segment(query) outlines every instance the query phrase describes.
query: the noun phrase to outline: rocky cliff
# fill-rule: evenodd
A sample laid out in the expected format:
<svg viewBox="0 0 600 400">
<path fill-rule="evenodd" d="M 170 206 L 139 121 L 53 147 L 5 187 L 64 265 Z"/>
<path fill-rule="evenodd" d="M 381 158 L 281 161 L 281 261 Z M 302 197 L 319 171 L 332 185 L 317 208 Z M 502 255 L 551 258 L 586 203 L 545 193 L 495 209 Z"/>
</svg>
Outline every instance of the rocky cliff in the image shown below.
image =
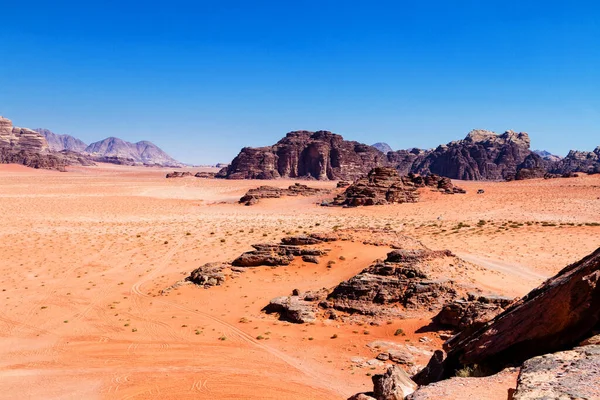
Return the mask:
<svg viewBox="0 0 600 400">
<path fill-rule="evenodd" d="M 310 132 L 306 131 L 289 132 L 284 139 L 272 146 L 259 148 L 244 148 L 229 166 L 219 173 L 219 177 L 234 179 L 274 179 L 282 177 L 288 178 L 337 179 L 351 180 L 367 174 L 372 167 L 393 166 L 402 175 L 413 173 L 424 175 L 435 174 L 453 179 L 476 180 L 496 180 L 515 179 L 520 169 L 528 169 L 527 177 L 542 177 L 547 170 L 547 162 L 530 150 L 530 140 L 528 134 L 509 131 L 499 135 L 486 130 L 474 130 L 467 135 L 465 139 L 451 142 L 431 150 L 414 149 L 383 153 L 372 146 L 345 140 L 340 136 L 327 131 Z"/>
<path fill-rule="evenodd" d="M 51 153 L 47 142 L 42 134 L 26 128 L 13 127 L 12 122 L 6 118 L 0 117 L 0 163 L 10 163 L 21 164 L 29 167 L 38 168 L 63 170 L 68 163 L 64 157 L 57 153 Z"/>
<path fill-rule="evenodd" d="M 374 167 L 387 164 L 387 157 L 378 150 L 370 146 L 353 141 L 344 140 L 342 136 L 326 131 L 311 132 L 307 131 L 295 131 L 289 133 L 281 140 L 272 146 L 257 148 L 244 147 L 230 165 L 219 172 L 218 176 L 230 179 L 264 179 L 287 178 L 304 178 L 324 180 L 352 180 L 367 174 Z"/>
<path fill-rule="evenodd" d="M 38 128 L 33 130 L 39 133 L 44 136 L 49 146 L 50 150 L 59 152 L 65 150 L 80 153 L 84 152 L 88 145 L 82 141 L 72 136 L 68 135 L 62 135 L 56 134 L 49 130 L 41 128 Z"/>
<path fill-rule="evenodd" d="M 590 152 L 571 150 L 566 157 L 550 165 L 548 169 L 550 173 L 559 174 L 564 174 L 577 172 L 594 173 L 600 173 L 600 145 L 596 149 Z"/>
<path fill-rule="evenodd" d="M 411 172 L 423 175 L 436 174 L 454 179 L 471 180 L 497 180 L 514 179 L 518 171 L 523 168 L 543 169 L 544 164 L 541 158 L 530 150 L 530 140 L 527 133 L 518 133 L 511 131 L 498 135 L 493 132 L 484 130 L 473 130 L 462 140 L 455 141 L 439 146 L 433 150 L 425 151 L 415 150 L 398 152 L 390 157 L 390 161 L 401 173 Z"/>
<path fill-rule="evenodd" d="M 175 160 L 154 144 L 148 141 L 142 141 L 135 143 L 131 143 L 115 137 L 110 137 L 100 141 L 90 144 L 84 151 L 90 154 L 94 160 L 101 162 L 107 162 L 130 165 L 135 164 L 171 166 L 175 167 L 183 165 Z"/>
</svg>

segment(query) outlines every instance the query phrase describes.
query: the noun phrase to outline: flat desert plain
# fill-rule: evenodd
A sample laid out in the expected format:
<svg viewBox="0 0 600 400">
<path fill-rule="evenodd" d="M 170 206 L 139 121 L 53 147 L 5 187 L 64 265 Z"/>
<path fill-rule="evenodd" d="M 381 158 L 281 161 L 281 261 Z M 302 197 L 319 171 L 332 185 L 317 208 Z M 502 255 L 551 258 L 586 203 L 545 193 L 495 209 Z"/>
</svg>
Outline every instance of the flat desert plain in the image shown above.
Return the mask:
<svg viewBox="0 0 600 400">
<path fill-rule="evenodd" d="M 377 355 L 366 345 L 378 340 L 407 342 L 423 352 L 417 363 L 424 365 L 431 351 L 442 346 L 437 332 L 415 332 L 430 322 L 431 314 L 405 319 L 388 319 L 372 325 L 357 321 L 321 320 L 312 324 L 290 324 L 260 311 L 273 297 L 287 295 L 295 288 L 303 290 L 330 288 L 351 277 L 391 250 L 387 247 L 361 243 L 392 231 L 417 239 L 432 249 L 449 249 L 468 263 L 468 269 L 447 273 L 489 292 L 520 297 L 568 264 L 578 260 L 600 246 L 600 175 L 561 179 L 508 182 L 454 182 L 468 191 L 465 195 L 445 195 L 422 188 L 420 203 L 356 208 L 319 207 L 318 203 L 334 195 L 264 199 L 249 208 L 236 203 L 247 190 L 264 184 L 286 187 L 295 181 L 232 181 L 193 178 L 164 179 L 168 170 L 105 165 L 73 168 L 65 173 L 29 169 L 11 164 L 0 166 L 0 296 L 0 399 L 344 399 L 355 393 L 372 389 L 370 375 L 385 370 L 383 365 L 363 363 Z M 210 289 L 187 285 L 164 291 L 207 261 L 231 261 L 254 243 L 275 242 L 288 234 L 350 230 L 362 240 L 332 242 L 330 254 L 315 265 L 297 260 L 287 267 L 257 267 Z M 506 399 L 515 374 L 479 390 L 477 399 Z M 309 186 L 334 189 L 336 182 L 308 182 Z M 400 338 L 393 335 L 399 328 L 406 333 Z"/>
</svg>

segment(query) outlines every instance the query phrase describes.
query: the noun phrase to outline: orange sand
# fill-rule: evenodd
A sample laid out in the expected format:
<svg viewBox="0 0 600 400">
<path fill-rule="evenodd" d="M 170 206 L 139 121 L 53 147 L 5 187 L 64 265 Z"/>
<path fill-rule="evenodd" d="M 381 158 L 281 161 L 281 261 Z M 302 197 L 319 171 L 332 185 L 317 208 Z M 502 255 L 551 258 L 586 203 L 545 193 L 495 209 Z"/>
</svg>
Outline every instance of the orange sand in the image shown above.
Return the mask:
<svg viewBox="0 0 600 400">
<path fill-rule="evenodd" d="M 372 389 L 369 375 L 384 370 L 382 366 L 362 367 L 351 361 L 354 357 L 373 358 L 376 354 L 364 345 L 378 339 L 410 343 L 427 352 L 442 345 L 435 333 L 418 334 L 414 331 L 428 324 L 429 314 L 418 320 L 390 320 L 373 327 L 327 320 L 308 325 L 291 325 L 259 311 L 273 297 L 289 294 L 294 288 L 306 290 L 333 286 L 359 272 L 373 260 L 384 256 L 390 248 L 336 242 L 331 244 L 332 252 L 317 265 L 296 261 L 289 267 L 252 269 L 220 287 L 205 290 L 189 284 L 161 296 L 159 291 L 184 278 L 192 269 L 206 262 L 231 260 L 256 242 L 275 241 L 289 233 L 328 231 L 334 228 L 390 228 L 417 238 L 433 249 L 449 249 L 480 267 L 467 270 L 459 279 L 497 293 L 520 296 L 560 269 L 600 246 L 600 227 L 585 225 L 600 222 L 600 176 L 504 183 L 456 182 L 470 193 L 450 196 L 421 189 L 421 203 L 350 209 L 320 207 L 315 204 L 327 197 L 270 199 L 248 208 L 234 202 L 248 189 L 266 182 L 210 180 L 193 178 L 165 179 L 165 169 L 105 165 L 73 168 L 67 173 L 35 170 L 13 165 L 0 165 L 0 291 L 4 304 L 0 311 L 0 398 L 89 399 L 172 399 L 195 398 L 252 399 L 343 399 L 357 392 Z M 335 188 L 335 182 L 309 182 L 314 187 Z M 400 327 L 408 334 L 400 339 L 392 334 Z M 266 183 L 284 187 L 294 181 L 273 181 Z M 428 336 L 433 343 L 419 343 L 421 336 Z M 325 268 L 329 259 L 337 260 L 333 268 Z M 418 360 L 421 365 L 428 361 L 425 353 Z M 484 195 L 475 194 L 478 187 L 486 190 Z M 471 226 L 454 229 L 461 222 Z"/>
</svg>

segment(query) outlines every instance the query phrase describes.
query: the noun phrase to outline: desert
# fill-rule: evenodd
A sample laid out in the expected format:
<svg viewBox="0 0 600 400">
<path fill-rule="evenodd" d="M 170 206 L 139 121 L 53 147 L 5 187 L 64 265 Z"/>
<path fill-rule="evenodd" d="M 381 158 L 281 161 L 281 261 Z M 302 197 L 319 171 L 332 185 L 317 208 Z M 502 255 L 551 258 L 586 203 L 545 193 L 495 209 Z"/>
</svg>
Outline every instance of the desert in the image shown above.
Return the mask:
<svg viewBox="0 0 600 400">
<path fill-rule="evenodd" d="M 371 390 L 371 376 L 384 371 L 388 363 L 374 359 L 373 342 L 397 342 L 415 347 L 414 365 L 424 366 L 443 341 L 438 332 L 418 332 L 430 323 L 434 313 L 424 312 L 416 316 L 387 316 L 364 319 L 319 319 L 309 324 L 293 324 L 261 311 L 274 297 L 289 295 L 295 288 L 303 291 L 331 288 L 353 276 L 392 250 L 384 238 L 392 234 L 411 238 L 434 250 L 449 249 L 466 263 L 453 271 L 453 279 L 499 295 L 519 298 L 570 263 L 575 262 L 599 247 L 600 175 L 583 175 L 576 178 L 503 182 L 457 181 L 468 193 L 455 196 L 420 188 L 420 202 L 356 208 L 320 207 L 324 195 L 264 199 L 249 208 L 238 203 L 239 198 L 262 181 L 185 178 L 164 179 L 167 169 L 100 164 L 93 166 L 72 166 L 67 173 L 7 165 L 1 165 L 1 286 L 4 304 L 1 317 L 3 398 L 239 398 L 340 399 Z M 219 286 L 206 288 L 186 284 L 167 290 L 203 263 L 232 261 L 255 243 L 276 242 L 290 234 L 351 232 L 354 239 L 327 243 L 330 251 L 315 264 L 296 259 L 284 267 L 254 267 Z M 504 399 L 517 382 L 515 371 L 489 384 L 481 398 Z M 336 181 L 310 181 L 308 186 L 336 191 Z M 297 181 L 276 179 L 269 184 L 286 189 Z M 399 328 L 405 336 L 393 336 Z"/>
</svg>

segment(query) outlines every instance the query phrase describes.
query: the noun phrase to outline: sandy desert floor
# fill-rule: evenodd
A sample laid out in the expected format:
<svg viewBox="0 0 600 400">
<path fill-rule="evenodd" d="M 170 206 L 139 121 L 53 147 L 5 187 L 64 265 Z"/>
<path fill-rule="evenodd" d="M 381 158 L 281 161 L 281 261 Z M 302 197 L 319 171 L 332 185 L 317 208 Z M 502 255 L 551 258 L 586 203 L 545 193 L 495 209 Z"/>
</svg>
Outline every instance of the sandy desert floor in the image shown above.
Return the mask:
<svg viewBox="0 0 600 400">
<path fill-rule="evenodd" d="M 568 179 L 538 180 L 502 183 L 457 182 L 469 192 L 465 195 L 444 195 L 421 188 L 420 203 L 349 209 L 321 207 L 316 204 L 330 196 L 269 199 L 247 208 L 235 202 L 247 190 L 266 182 L 211 180 L 193 178 L 165 179 L 166 170 L 105 165 L 73 168 L 68 173 L 34 170 L 12 165 L 0 165 L 0 293 L 0 399 L 173 399 L 196 398 L 249 399 L 341 399 L 372 388 L 370 374 L 381 372 L 382 366 L 367 367 L 356 364 L 356 358 L 374 358 L 367 344 L 376 340 L 397 340 L 393 333 L 401 327 L 407 335 L 401 341 L 423 348 L 422 364 L 430 351 L 443 343 L 434 333 L 421 334 L 414 332 L 429 322 L 430 314 L 418 319 L 392 320 L 373 326 L 327 321 L 306 325 L 289 324 L 259 311 L 273 297 L 289 294 L 295 287 L 304 290 L 331 287 L 359 272 L 391 249 L 384 247 L 335 241 L 328 259 L 339 260 L 332 269 L 326 267 L 327 258 L 318 264 L 292 263 L 289 267 L 252 269 L 220 287 L 205 289 L 189 285 L 161 294 L 161 290 L 184 278 L 190 271 L 206 262 L 231 260 L 257 242 L 276 241 L 289 233 L 326 232 L 336 229 L 391 229 L 418 239 L 432 249 L 448 249 L 479 267 L 470 269 L 462 278 L 488 291 L 519 297 L 571 262 L 577 261 L 600 246 L 600 175 Z M 496 389 L 485 391 L 490 399 L 507 399 L 505 382 Z M 335 188 L 335 182 L 310 182 L 311 187 Z M 283 188 L 295 181 L 267 182 Z M 420 337 L 427 336 L 432 342 L 420 343 Z"/>
</svg>

